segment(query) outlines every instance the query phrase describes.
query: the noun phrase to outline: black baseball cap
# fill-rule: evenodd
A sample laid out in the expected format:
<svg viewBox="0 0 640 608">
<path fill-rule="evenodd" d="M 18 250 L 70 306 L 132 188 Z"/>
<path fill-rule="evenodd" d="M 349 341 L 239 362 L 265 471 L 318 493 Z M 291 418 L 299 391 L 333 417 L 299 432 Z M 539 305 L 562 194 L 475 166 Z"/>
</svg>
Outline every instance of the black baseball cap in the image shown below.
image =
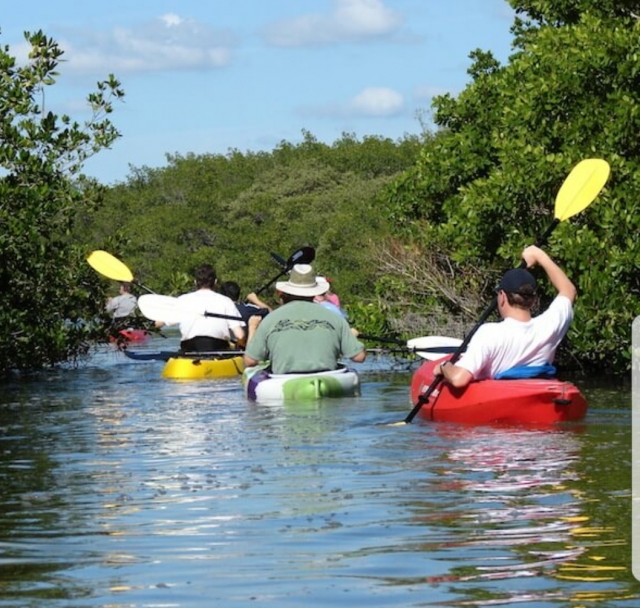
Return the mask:
<svg viewBox="0 0 640 608">
<path fill-rule="evenodd" d="M 524 295 L 531 295 L 536 293 L 537 287 L 537 283 L 535 277 L 528 271 L 522 268 L 518 268 L 507 271 L 503 276 L 497 288 L 497 291 L 504 291 L 508 293 L 512 293 Z"/>
</svg>

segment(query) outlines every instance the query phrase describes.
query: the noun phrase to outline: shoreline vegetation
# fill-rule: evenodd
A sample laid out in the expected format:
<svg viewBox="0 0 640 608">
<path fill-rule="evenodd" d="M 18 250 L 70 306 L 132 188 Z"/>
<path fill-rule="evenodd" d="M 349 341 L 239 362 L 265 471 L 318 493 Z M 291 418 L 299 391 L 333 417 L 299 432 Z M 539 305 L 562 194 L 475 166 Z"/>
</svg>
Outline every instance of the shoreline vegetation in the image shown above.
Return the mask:
<svg viewBox="0 0 640 608">
<path fill-rule="evenodd" d="M 433 125 L 398 140 L 345 133 L 332 144 L 322 143 L 305 130 L 299 143 L 282 142 L 271 151 L 167 156 L 167 166 L 133 168 L 125 182 L 108 187 L 82 176 L 82 163 L 117 139 L 115 104 L 125 96 L 116 78 L 110 74 L 88 98 L 96 118 L 83 125 L 40 109 L 46 86 L 54 86 L 63 51 L 41 32 L 25 35 L 33 50 L 27 65 L 19 67 L 7 47 L 0 51 L 7 75 L 0 85 L 0 102 L 6 110 L 0 118 L 1 151 L 0 204 L 2 280 L 0 357 L 3 371 L 39 369 L 75 358 L 92 335 L 64 321 L 96 317 L 115 286 L 88 268 L 86 255 L 101 248 L 126 261 L 138 280 L 160 294 L 175 295 L 188 289 L 191 269 L 203 262 L 213 263 L 221 279 L 237 281 L 246 295 L 274 274 L 272 252 L 284 257 L 301 246 L 315 247 L 317 273 L 331 277 L 353 325 L 367 334 L 406 338 L 435 333 L 462 338 L 489 302 L 498 277 L 507 269 L 518 265 L 521 249 L 535 241 L 553 216 L 553 201 L 570 170 L 584 158 L 603 158 L 611 165 L 611 178 L 597 200 L 577 219 L 559 226 L 546 248 L 579 289 L 574 322 L 558 355 L 558 366 L 584 372 L 623 375 L 631 370 L 631 325 L 640 312 L 640 199 L 640 152 L 634 135 L 640 128 L 640 71 L 637 66 L 637 7 L 617 2 L 548 3 L 541 0 L 508 0 L 518 15 L 513 25 L 513 53 L 504 65 L 481 49 L 471 50 L 470 84 L 456 97 L 446 93 L 432 100 Z M 543 283 L 540 307 L 545 308 L 551 295 Z"/>
</svg>

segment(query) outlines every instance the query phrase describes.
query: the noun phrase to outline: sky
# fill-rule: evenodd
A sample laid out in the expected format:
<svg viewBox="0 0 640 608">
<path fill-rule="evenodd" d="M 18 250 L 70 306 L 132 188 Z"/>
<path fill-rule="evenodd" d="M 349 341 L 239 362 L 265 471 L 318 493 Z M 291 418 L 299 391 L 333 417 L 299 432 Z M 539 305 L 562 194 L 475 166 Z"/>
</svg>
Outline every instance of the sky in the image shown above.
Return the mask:
<svg viewBox="0 0 640 608">
<path fill-rule="evenodd" d="M 116 101 L 110 119 L 123 136 L 110 148 L 85 162 L 85 173 L 108 185 L 126 181 L 134 168 L 167 166 L 166 154 L 226 154 L 233 149 L 243 152 L 273 149 L 281 142 L 299 143 L 305 130 L 329 145 L 346 133 L 397 139 L 422 132 L 430 124 L 430 106 L 433 96 L 448 92 L 455 96 L 468 84 L 469 53 L 476 48 L 492 52 L 498 61 L 506 62 L 511 53 L 513 12 L 506 0 L 113 0 L 106 2 L 82 2 L 78 0 L 0 0 L 0 43 L 19 59 L 26 57 L 27 46 L 22 32 L 41 30 L 65 50 L 57 83 L 46 90 L 47 108 L 57 114 L 67 114 L 81 123 L 90 117 L 85 97 L 95 90 L 96 83 L 113 73 L 126 93 L 123 102 Z"/>
</svg>

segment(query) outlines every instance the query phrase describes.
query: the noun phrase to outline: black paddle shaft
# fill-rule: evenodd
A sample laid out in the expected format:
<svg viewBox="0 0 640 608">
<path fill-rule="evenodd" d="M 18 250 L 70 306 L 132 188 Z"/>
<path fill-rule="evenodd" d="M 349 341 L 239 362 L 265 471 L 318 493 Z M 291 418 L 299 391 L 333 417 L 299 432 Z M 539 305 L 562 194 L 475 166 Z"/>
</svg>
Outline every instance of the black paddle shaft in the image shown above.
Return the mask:
<svg viewBox="0 0 640 608">
<path fill-rule="evenodd" d="M 273 260 L 282 268 L 286 268 L 286 262 L 282 257 L 275 253 L 270 254 Z"/>
<path fill-rule="evenodd" d="M 306 263 L 307 264 L 311 263 L 315 258 L 315 249 L 311 247 L 302 247 L 302 248 L 293 253 L 291 257 L 287 261 L 282 271 L 268 282 L 256 291 L 256 295 L 259 295 L 272 285 L 276 281 L 289 272 L 290 272 L 294 265 L 299 263 L 302 264 Z"/>
<path fill-rule="evenodd" d="M 242 355 L 244 351 L 235 350 L 223 351 L 190 352 L 174 351 L 137 351 L 123 350 L 125 356 L 131 359 L 141 361 L 153 361 L 157 360 L 164 361 L 175 358 L 207 359 Z"/>
<path fill-rule="evenodd" d="M 232 320 L 245 321 L 242 317 L 223 314 L 222 313 L 218 313 L 204 312 L 204 316 L 207 317 L 219 318 L 228 320 Z"/>
<path fill-rule="evenodd" d="M 366 341 L 373 341 L 381 343 L 399 345 L 406 345 L 406 341 L 401 340 L 392 338 L 387 338 L 375 336 L 363 334 L 358 334 L 358 339 Z"/>
<path fill-rule="evenodd" d="M 144 291 L 145 291 L 150 294 L 157 295 L 156 292 L 155 292 L 138 281 L 134 279 L 131 283 Z"/>
</svg>

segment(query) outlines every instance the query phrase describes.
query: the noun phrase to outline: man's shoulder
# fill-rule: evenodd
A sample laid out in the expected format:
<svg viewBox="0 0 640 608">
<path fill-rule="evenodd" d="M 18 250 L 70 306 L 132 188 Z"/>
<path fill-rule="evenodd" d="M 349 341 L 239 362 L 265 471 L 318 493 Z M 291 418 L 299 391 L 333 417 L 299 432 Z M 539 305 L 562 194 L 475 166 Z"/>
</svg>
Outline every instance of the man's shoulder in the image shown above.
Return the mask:
<svg viewBox="0 0 640 608">
<path fill-rule="evenodd" d="M 470 343 L 474 342 L 475 344 L 488 342 L 492 343 L 501 339 L 504 334 L 510 333 L 509 324 L 506 319 L 499 322 L 491 322 L 482 324 L 475 332 Z"/>
<path fill-rule="evenodd" d="M 549 308 L 554 307 L 560 307 L 573 308 L 573 301 L 567 296 L 562 294 L 558 294 L 553 300 L 549 306 Z"/>
<path fill-rule="evenodd" d="M 571 299 L 564 295 L 558 294 L 552 301 L 544 312 L 543 312 L 535 318 L 542 318 L 558 316 L 571 318 L 573 314 L 573 303 Z"/>
<path fill-rule="evenodd" d="M 184 293 L 178 296 L 177 295 L 177 299 L 182 301 L 186 301 L 197 298 L 199 292 L 197 291 L 194 291 L 190 292 Z"/>
<path fill-rule="evenodd" d="M 178 297 L 181 300 L 189 300 L 212 301 L 224 301 L 228 300 L 231 301 L 228 297 L 209 289 L 201 289 L 186 293 Z"/>
<path fill-rule="evenodd" d="M 508 319 L 504 319 L 497 322 L 485 322 L 477 329 L 476 334 L 491 333 L 502 328 L 506 327 L 505 322 Z"/>
</svg>

